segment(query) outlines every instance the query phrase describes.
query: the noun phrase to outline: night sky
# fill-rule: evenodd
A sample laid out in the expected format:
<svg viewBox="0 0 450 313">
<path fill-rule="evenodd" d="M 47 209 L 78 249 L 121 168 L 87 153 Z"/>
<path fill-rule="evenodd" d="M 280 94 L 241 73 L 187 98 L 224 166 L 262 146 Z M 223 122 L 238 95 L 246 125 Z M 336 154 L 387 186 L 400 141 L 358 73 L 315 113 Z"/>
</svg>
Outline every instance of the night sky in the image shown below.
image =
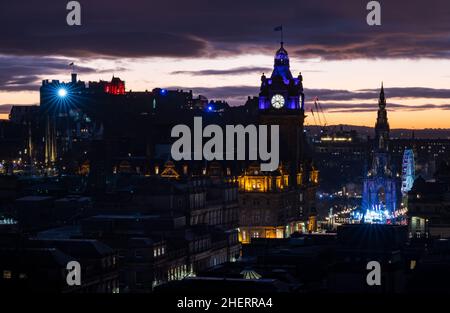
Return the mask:
<svg viewBox="0 0 450 313">
<path fill-rule="evenodd" d="M 41 78 L 69 80 L 69 63 L 74 62 L 82 80 L 110 79 L 113 74 L 126 80 L 127 89 L 142 90 L 158 87 L 193 89 L 195 94 L 203 94 L 211 98 L 228 100 L 233 106 L 243 104 L 249 95 L 257 95 L 261 72 L 270 72 L 274 53 L 279 45 L 279 33 L 272 31 L 275 26 L 283 24 L 285 47 L 290 54 L 292 74 L 303 73 L 308 107 L 317 95 L 328 112 L 330 123 L 373 125 L 376 116 L 377 94 L 382 80 L 385 86 L 391 125 L 395 127 L 450 127 L 450 1 L 444 0 L 380 1 L 382 26 L 368 26 L 366 22 L 366 0 L 336 1 L 267 0 L 214 1 L 82 0 L 82 26 L 71 27 L 66 24 L 66 0 L 16 0 L 12 1 L 0 0 L 0 108 L 0 114 L 8 113 L 11 104 L 32 104 L 40 102 L 38 91 Z"/>
</svg>

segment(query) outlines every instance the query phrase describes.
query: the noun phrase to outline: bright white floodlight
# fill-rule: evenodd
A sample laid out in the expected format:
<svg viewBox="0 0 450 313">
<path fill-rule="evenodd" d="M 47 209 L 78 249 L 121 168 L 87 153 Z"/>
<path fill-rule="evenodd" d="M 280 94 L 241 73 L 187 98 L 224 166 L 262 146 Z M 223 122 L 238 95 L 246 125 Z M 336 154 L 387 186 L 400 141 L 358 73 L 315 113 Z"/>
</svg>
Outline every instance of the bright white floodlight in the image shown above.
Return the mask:
<svg viewBox="0 0 450 313">
<path fill-rule="evenodd" d="M 66 97 L 67 95 L 67 90 L 64 88 L 60 88 L 58 91 L 58 96 L 61 97 Z"/>
</svg>

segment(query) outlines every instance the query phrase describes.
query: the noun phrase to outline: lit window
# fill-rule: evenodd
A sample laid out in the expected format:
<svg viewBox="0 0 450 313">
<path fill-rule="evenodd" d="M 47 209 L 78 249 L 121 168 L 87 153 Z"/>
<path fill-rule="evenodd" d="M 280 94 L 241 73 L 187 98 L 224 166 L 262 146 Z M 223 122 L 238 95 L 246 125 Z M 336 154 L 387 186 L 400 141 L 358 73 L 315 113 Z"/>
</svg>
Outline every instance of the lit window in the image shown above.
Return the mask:
<svg viewBox="0 0 450 313">
<path fill-rule="evenodd" d="M 8 270 L 4 270 L 3 273 L 3 279 L 11 279 L 12 277 L 12 272 Z"/>
</svg>

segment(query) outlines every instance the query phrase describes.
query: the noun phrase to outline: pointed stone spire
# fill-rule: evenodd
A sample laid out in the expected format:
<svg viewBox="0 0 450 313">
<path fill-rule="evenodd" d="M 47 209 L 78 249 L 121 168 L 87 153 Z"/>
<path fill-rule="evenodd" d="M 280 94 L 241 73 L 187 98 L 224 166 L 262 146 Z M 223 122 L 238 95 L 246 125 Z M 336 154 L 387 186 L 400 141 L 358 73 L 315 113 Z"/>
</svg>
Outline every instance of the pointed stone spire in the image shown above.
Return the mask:
<svg viewBox="0 0 450 313">
<path fill-rule="evenodd" d="M 377 120 L 375 125 L 375 129 L 377 145 L 377 151 L 387 151 L 388 147 L 387 144 L 389 140 L 389 126 L 386 108 L 386 102 L 383 83 L 382 82 L 379 98 L 379 107 L 377 116 Z"/>
<path fill-rule="evenodd" d="M 386 101 L 384 91 L 383 81 L 381 84 L 381 89 L 379 97 L 379 106 L 382 110 L 383 109 L 386 107 Z"/>
</svg>

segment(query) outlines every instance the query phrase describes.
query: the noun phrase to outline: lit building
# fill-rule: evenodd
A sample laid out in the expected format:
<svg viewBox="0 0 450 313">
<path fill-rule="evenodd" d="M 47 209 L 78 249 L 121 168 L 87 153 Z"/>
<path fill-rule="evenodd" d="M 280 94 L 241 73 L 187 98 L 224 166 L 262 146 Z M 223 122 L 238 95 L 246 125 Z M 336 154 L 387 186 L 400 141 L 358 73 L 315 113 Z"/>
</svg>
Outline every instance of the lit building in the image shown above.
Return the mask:
<svg viewBox="0 0 450 313">
<path fill-rule="evenodd" d="M 280 167 L 274 172 L 262 172 L 258 165 L 251 164 L 239 178 L 239 210 L 240 239 L 241 243 L 249 243 L 252 238 L 280 238 L 289 237 L 293 232 L 314 231 L 316 227 L 315 214 L 315 190 L 318 184 L 318 171 L 305 158 L 303 146 L 304 136 L 303 126 L 304 118 L 304 94 L 301 73 L 295 79 L 291 73 L 288 54 L 281 42 L 281 46 L 276 53 L 272 75 L 268 78 L 263 74 L 261 78 L 261 86 L 258 103 L 259 123 L 263 125 L 279 125 L 279 143 Z"/>
<path fill-rule="evenodd" d="M 88 88 L 83 81 L 77 81 L 77 74 L 72 72 L 72 78 L 70 82 L 61 82 L 58 80 L 43 80 L 40 90 L 40 104 L 39 108 L 41 120 L 44 131 L 43 139 L 44 143 L 43 160 L 47 166 L 51 166 L 61 159 L 64 154 L 71 150 L 78 137 L 86 137 L 86 133 L 92 132 L 92 124 L 90 119 L 85 110 L 89 107 L 90 100 L 87 96 L 93 89 Z"/>
<path fill-rule="evenodd" d="M 204 107 L 196 107 L 192 91 L 172 90 L 157 88 L 150 91 L 126 91 L 125 81 L 113 76 L 111 81 L 84 82 L 77 79 L 77 74 L 73 73 L 71 81 L 67 82 L 56 80 L 43 80 L 40 92 L 39 116 L 42 133 L 32 147 L 37 160 L 45 164 L 48 171 L 90 175 L 90 189 L 104 189 L 104 176 L 113 172 L 116 159 L 126 159 L 131 164 L 140 158 L 144 164 L 154 157 L 157 152 L 155 147 L 158 143 L 166 144 L 170 142 L 170 129 L 173 125 L 175 115 L 180 123 L 185 123 L 196 113 L 203 113 Z M 217 101 L 210 113 L 219 112 L 219 106 L 229 108 Z M 199 97 L 199 101 L 203 104 L 208 103 L 207 98 Z"/>
<path fill-rule="evenodd" d="M 363 182 L 362 221 L 372 223 L 385 223 L 391 220 L 397 208 L 397 180 L 393 174 L 390 163 L 389 144 L 389 132 L 390 130 L 387 116 L 385 95 L 383 85 L 379 97 L 379 106 L 378 115 L 375 127 L 375 141 L 373 153 L 372 165 Z"/>
<path fill-rule="evenodd" d="M 433 178 L 441 163 L 446 160 L 450 159 L 450 140 L 443 138 L 417 138 L 414 134 L 409 139 L 391 139 L 390 144 L 391 160 L 393 164 L 401 164 L 406 150 L 411 149 L 413 150 L 413 155 L 409 155 L 414 159 L 414 166 L 415 176 L 421 176 L 427 180 Z"/>
<path fill-rule="evenodd" d="M 115 95 L 124 95 L 125 93 L 125 82 L 120 79 L 121 78 L 115 77 L 113 75 L 111 82 L 106 82 L 104 86 L 104 92 Z"/>
<path fill-rule="evenodd" d="M 321 135 L 316 138 L 311 138 L 311 143 L 314 153 L 314 160 L 321 173 L 321 179 L 320 190 L 332 193 L 345 189 L 351 189 L 361 195 L 362 180 L 365 175 L 363 168 L 367 161 L 369 150 L 366 138 L 359 134 L 355 130 L 345 131 L 341 125 L 340 130 L 329 132 L 325 130 Z"/>
<path fill-rule="evenodd" d="M 408 213 L 410 233 L 412 237 L 425 237 L 450 238 L 450 166 L 448 162 L 443 162 L 438 169 L 432 180 L 427 181 L 420 176 L 415 180 L 412 188 L 408 194 Z"/>
<path fill-rule="evenodd" d="M 7 237 L 0 238 L 0 290 L 7 290 L 11 292 L 46 293 L 119 293 L 119 279 L 118 256 L 115 250 L 99 241 L 84 239 L 30 239 L 25 236 L 15 234 Z M 81 284 L 70 286 L 67 282 L 67 264 L 75 260 L 81 264 Z"/>
</svg>

